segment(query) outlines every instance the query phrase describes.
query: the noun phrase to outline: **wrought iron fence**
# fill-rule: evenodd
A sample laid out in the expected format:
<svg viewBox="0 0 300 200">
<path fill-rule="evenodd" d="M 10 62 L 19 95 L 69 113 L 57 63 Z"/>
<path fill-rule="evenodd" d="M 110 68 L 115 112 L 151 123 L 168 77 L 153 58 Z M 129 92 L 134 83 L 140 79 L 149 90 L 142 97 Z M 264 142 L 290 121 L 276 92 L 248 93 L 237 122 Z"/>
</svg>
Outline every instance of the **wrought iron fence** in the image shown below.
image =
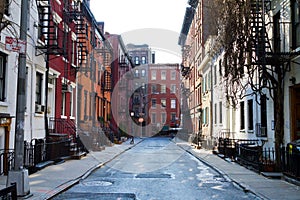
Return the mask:
<svg viewBox="0 0 300 200">
<path fill-rule="evenodd" d="M 263 146 L 259 140 L 243 139 L 235 139 L 223 138 L 219 138 L 218 148 L 219 154 L 222 154 L 226 158 L 230 158 L 235 161 L 242 165 L 246 166 L 256 171 L 275 171 L 275 150 L 272 148 L 263 148 Z"/>
<path fill-rule="evenodd" d="M 0 168 L 0 175 L 7 175 L 9 170 L 11 170 L 13 168 L 14 164 L 14 150 L 9 149 L 7 150 L 1 149 L 0 152 L 0 163 L 1 161 Z"/>
<path fill-rule="evenodd" d="M 300 150 L 297 148 L 292 148 L 291 146 L 287 145 L 287 147 L 283 147 L 282 150 L 282 162 L 283 172 L 287 175 L 297 179 L 300 180 Z"/>
<path fill-rule="evenodd" d="M 0 199 L 3 200 L 17 200 L 17 188 L 16 183 L 12 183 L 12 185 L 1 190 L 0 191 Z"/>
</svg>

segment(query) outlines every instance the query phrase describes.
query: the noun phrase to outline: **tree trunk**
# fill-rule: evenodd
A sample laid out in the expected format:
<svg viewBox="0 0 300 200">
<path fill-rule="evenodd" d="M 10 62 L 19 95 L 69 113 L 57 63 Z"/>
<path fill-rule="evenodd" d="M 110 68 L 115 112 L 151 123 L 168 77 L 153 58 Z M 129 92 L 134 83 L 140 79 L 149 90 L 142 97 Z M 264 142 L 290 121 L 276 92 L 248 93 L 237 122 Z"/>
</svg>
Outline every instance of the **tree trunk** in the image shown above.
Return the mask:
<svg viewBox="0 0 300 200">
<path fill-rule="evenodd" d="M 283 78 L 282 73 L 278 72 L 278 83 L 276 88 L 274 91 L 274 109 L 275 129 L 275 154 L 276 168 L 277 170 L 281 170 L 281 146 L 283 145 L 284 129 L 284 103 L 283 84 Z M 280 68 L 284 66 L 278 66 Z"/>
</svg>

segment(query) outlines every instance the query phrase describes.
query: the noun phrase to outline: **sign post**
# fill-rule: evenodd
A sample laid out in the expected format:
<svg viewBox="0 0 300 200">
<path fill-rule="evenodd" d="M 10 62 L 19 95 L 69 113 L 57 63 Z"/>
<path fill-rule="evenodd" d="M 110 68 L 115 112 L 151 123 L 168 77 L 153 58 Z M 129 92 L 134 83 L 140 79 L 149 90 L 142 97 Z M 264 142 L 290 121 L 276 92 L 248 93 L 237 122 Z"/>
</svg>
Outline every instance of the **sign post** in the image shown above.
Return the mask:
<svg viewBox="0 0 300 200">
<path fill-rule="evenodd" d="M 12 51 L 19 51 L 18 75 L 17 88 L 17 102 L 16 109 L 15 132 L 15 146 L 14 144 L 15 157 L 13 170 L 9 171 L 7 179 L 7 186 L 9 186 L 13 183 L 17 183 L 17 196 L 25 196 L 30 193 L 29 184 L 28 170 L 24 168 L 23 164 L 24 154 L 24 131 L 25 107 L 26 97 L 25 93 L 26 71 L 26 52 L 27 30 L 27 20 L 28 14 L 29 0 L 21 0 L 21 11 L 20 38 L 22 42 L 19 42 L 20 40 L 15 41 L 15 39 L 7 38 L 7 47 L 12 49 Z"/>
</svg>

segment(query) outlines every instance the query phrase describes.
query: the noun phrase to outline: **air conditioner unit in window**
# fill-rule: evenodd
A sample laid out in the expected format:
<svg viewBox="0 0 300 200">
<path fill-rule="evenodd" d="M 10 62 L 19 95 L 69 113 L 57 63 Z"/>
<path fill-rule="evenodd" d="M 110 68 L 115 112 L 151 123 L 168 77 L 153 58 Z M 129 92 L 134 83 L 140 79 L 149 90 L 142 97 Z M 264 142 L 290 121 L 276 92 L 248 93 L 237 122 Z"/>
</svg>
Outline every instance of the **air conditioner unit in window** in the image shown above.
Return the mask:
<svg viewBox="0 0 300 200">
<path fill-rule="evenodd" d="M 43 113 L 45 110 L 45 106 L 37 104 L 35 104 L 35 112 L 38 113 Z"/>
<path fill-rule="evenodd" d="M 72 92 L 73 89 L 71 85 L 65 84 L 63 84 L 62 87 L 62 92 Z"/>
</svg>

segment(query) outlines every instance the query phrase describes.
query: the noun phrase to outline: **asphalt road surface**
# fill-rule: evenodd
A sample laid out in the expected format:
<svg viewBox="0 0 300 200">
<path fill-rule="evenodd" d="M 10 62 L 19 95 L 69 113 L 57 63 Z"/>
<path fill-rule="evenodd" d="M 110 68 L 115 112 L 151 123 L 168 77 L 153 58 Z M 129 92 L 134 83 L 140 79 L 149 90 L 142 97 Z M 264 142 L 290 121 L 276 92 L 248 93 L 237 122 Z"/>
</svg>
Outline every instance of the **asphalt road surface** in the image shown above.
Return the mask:
<svg viewBox="0 0 300 200">
<path fill-rule="evenodd" d="M 83 181 L 53 199 L 71 199 L 80 200 L 87 199 L 92 200 L 96 199 L 111 200 L 129 200 L 133 199 L 144 200 L 181 200 L 226 199 L 230 200 L 239 199 L 259 199 L 252 194 L 246 193 L 212 169 L 190 154 L 183 149 L 179 147 L 168 138 L 147 138 L 109 163 L 95 171 Z"/>
</svg>

